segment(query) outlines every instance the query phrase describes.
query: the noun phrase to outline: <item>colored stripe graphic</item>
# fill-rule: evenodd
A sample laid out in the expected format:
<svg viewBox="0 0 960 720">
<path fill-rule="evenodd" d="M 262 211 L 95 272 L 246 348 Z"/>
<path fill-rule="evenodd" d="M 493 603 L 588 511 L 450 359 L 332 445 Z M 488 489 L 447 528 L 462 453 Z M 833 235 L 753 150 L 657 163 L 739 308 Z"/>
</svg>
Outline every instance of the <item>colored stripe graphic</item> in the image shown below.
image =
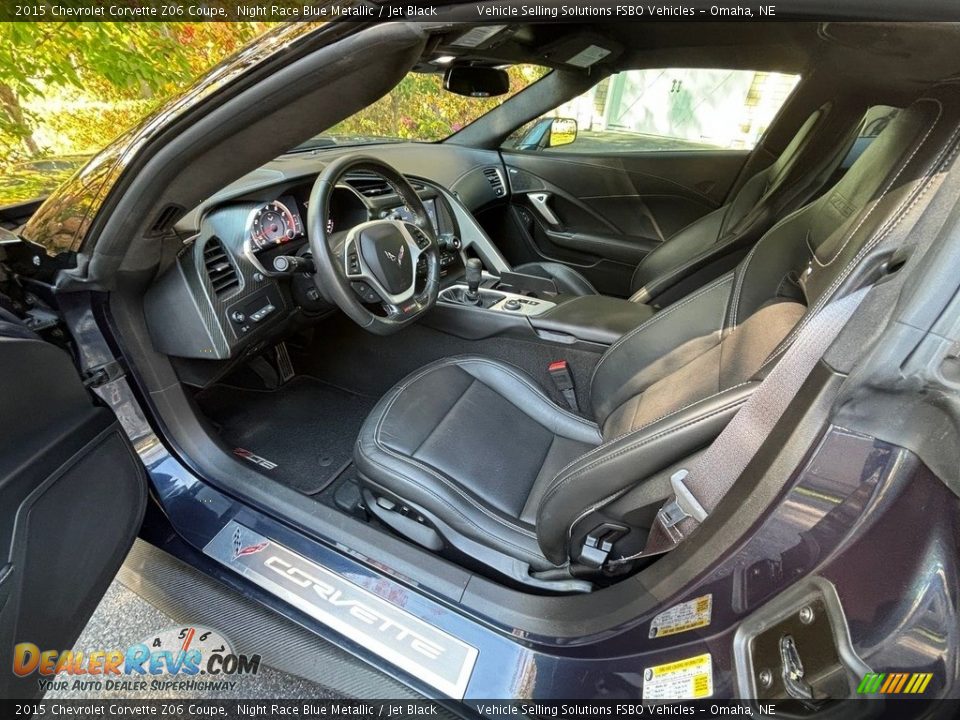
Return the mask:
<svg viewBox="0 0 960 720">
<path fill-rule="evenodd" d="M 922 694 L 926 689 L 932 678 L 932 673 L 868 673 L 862 679 L 857 689 L 857 694 Z"/>
</svg>

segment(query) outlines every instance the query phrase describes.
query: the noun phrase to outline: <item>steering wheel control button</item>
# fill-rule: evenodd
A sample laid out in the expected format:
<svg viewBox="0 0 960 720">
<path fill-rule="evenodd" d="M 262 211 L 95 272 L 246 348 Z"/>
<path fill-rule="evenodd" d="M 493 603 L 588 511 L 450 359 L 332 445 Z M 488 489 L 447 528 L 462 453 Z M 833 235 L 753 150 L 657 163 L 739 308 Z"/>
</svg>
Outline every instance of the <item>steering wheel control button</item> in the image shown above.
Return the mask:
<svg viewBox="0 0 960 720">
<path fill-rule="evenodd" d="M 355 282 L 350 284 L 365 303 L 373 303 L 379 301 L 379 296 L 366 282 Z"/>
<path fill-rule="evenodd" d="M 414 238 L 418 246 L 421 250 L 425 250 L 430 247 L 431 241 L 421 228 L 411 224 L 406 225 L 410 230 L 411 234 Z"/>
<path fill-rule="evenodd" d="M 358 256 L 356 251 L 351 251 L 348 255 L 348 259 L 347 263 L 348 267 L 348 273 L 352 275 L 360 274 L 361 270 Z"/>
<path fill-rule="evenodd" d="M 504 309 L 511 311 L 515 311 L 520 310 L 521 304 L 519 300 L 515 299 L 508 299 L 504 304 Z"/>
</svg>

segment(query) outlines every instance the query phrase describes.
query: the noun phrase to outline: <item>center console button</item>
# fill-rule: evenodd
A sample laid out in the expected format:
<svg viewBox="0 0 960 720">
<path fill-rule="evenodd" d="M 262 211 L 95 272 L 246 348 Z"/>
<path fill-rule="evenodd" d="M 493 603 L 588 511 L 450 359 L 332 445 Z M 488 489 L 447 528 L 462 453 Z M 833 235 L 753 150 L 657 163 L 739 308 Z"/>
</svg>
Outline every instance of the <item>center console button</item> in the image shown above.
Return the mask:
<svg viewBox="0 0 960 720">
<path fill-rule="evenodd" d="M 504 304 L 504 309 L 508 310 L 513 311 L 519 310 L 521 306 L 520 302 L 516 299 L 508 299 Z"/>
</svg>

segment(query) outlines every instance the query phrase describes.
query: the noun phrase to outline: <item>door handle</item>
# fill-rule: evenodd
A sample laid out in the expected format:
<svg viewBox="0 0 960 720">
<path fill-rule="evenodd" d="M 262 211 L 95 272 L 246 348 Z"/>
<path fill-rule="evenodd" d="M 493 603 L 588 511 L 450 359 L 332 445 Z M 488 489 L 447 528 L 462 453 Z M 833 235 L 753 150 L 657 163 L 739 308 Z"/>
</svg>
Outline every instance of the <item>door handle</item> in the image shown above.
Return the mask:
<svg viewBox="0 0 960 720">
<path fill-rule="evenodd" d="M 528 193 L 531 203 L 541 216 L 549 225 L 556 226 L 560 226 L 560 220 L 549 206 L 549 202 L 552 196 L 550 193 L 544 192 Z"/>
</svg>

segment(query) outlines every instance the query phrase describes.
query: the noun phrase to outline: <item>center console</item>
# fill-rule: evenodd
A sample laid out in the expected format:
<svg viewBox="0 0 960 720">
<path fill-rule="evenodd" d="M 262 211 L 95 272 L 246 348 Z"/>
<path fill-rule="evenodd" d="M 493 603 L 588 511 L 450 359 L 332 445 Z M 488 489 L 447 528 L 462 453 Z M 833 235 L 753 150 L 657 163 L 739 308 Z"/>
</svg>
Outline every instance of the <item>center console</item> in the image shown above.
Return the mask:
<svg viewBox="0 0 960 720">
<path fill-rule="evenodd" d="M 485 288 L 477 290 L 477 298 L 473 301 L 469 301 L 470 293 L 468 286 L 461 284 L 456 284 L 441 291 L 438 300 L 440 302 L 468 307 L 483 309 L 492 312 L 506 313 L 519 316 L 535 317 L 558 307 L 555 302 L 496 289 L 489 289 Z"/>
<path fill-rule="evenodd" d="M 656 310 L 650 306 L 604 295 L 572 296 L 559 294 L 552 282 L 543 278 L 509 272 L 496 276 L 483 272 L 480 261 L 475 258 L 466 261 L 462 278 L 442 288 L 431 322 L 444 330 L 459 336 L 474 339 L 500 334 L 522 337 L 531 337 L 562 344 L 580 344 L 595 347 L 599 350 L 614 343 L 620 337 L 654 316 Z"/>
</svg>

